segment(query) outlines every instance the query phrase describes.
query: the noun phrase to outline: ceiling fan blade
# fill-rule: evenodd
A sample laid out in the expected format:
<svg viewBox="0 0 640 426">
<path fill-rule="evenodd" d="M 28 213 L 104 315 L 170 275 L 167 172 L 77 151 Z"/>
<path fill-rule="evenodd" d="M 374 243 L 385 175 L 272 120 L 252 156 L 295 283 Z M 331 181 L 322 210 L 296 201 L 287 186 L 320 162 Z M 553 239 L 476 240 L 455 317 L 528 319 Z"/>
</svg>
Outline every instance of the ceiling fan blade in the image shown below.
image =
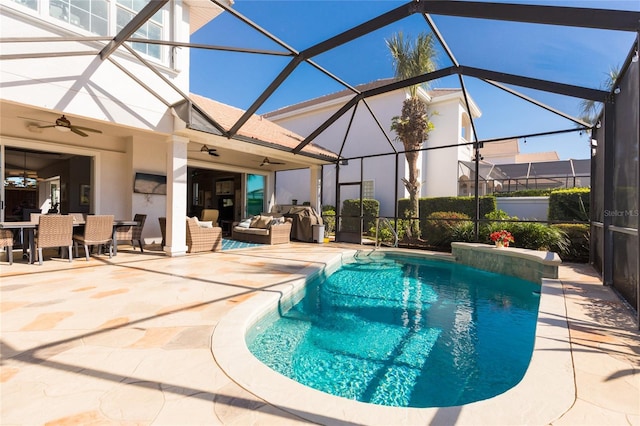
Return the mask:
<svg viewBox="0 0 640 426">
<path fill-rule="evenodd" d="M 221 155 L 219 154 L 218 153 L 214 151 L 210 151 L 209 154 L 209 155 L 213 156 L 218 157 Z"/>
<path fill-rule="evenodd" d="M 46 128 L 52 128 L 57 126 L 54 124 L 50 125 L 40 126 L 36 126 L 36 127 L 41 129 Z"/>
<path fill-rule="evenodd" d="M 96 129 L 80 126 L 78 126 L 72 125 L 71 128 L 79 129 L 79 130 L 91 132 L 98 133 L 102 134 L 102 131 Z"/>
<path fill-rule="evenodd" d="M 17 118 L 19 118 L 27 120 L 43 122 L 48 123 L 53 123 L 49 120 L 45 120 L 33 118 L 31 117 L 17 116 Z"/>
<path fill-rule="evenodd" d="M 74 126 L 70 128 L 72 132 L 84 137 L 86 137 L 89 135 L 85 133 L 77 128 L 77 127 Z"/>
</svg>

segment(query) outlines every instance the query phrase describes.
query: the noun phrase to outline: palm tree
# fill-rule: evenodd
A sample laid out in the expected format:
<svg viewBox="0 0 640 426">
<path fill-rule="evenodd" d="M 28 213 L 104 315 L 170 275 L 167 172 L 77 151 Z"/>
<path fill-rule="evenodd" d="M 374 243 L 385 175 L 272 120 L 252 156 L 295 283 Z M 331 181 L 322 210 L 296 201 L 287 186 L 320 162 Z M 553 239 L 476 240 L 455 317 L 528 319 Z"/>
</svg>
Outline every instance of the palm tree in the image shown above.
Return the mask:
<svg viewBox="0 0 640 426">
<path fill-rule="evenodd" d="M 419 218 L 419 195 L 420 187 L 418 163 L 419 150 L 433 128 L 427 106 L 417 95 L 418 85 L 408 87 L 409 96 L 403 103 L 401 115 L 392 118 L 391 130 L 395 131 L 398 139 L 403 143 L 408 167 L 408 179 L 403 178 L 403 183 L 409 194 L 410 204 L 409 218 Z M 420 33 L 414 42 L 405 38 L 402 32 L 398 32 L 389 39 L 385 40 L 393 58 L 396 78 L 405 79 L 431 72 L 436 69 L 435 59 L 437 54 L 434 41 L 433 34 Z M 411 220 L 410 235 L 417 239 L 420 235 L 419 221 Z"/>
<path fill-rule="evenodd" d="M 583 121 L 593 125 L 597 119 L 600 111 L 600 103 L 593 100 L 584 99 L 580 103 L 581 114 L 580 119 Z M 610 67 L 609 71 L 606 74 L 606 78 L 601 85 L 602 90 L 611 91 L 620 74 L 620 66 L 617 67 Z"/>
</svg>

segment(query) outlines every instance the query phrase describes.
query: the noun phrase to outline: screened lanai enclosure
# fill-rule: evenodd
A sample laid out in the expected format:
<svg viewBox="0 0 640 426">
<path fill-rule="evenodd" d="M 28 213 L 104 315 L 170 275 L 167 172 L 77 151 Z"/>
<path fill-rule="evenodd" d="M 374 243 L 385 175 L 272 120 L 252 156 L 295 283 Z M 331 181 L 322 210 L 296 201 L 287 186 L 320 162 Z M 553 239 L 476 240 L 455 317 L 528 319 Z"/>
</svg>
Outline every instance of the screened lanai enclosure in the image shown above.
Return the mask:
<svg viewBox="0 0 640 426">
<path fill-rule="evenodd" d="M 190 43 L 172 43 L 141 37 L 143 25 L 169 0 L 155 0 L 140 8 L 139 13 L 105 49 L 105 57 L 123 42 L 190 50 L 190 91 L 244 111 L 227 127 L 213 113 L 181 115 L 188 129 L 224 136 L 230 145 L 250 139 L 239 132 L 256 114 L 291 131 L 289 137 L 299 142 L 292 148 L 280 147 L 291 155 L 305 155 L 302 149 L 314 143 L 337 154 L 336 162 L 327 161 L 319 170 L 287 170 L 286 164 L 275 171 L 275 204 L 308 203 L 315 206 L 334 205 L 336 210 L 338 240 L 359 241 L 371 225 L 364 221 L 364 199 L 378 200 L 380 216 L 395 219 L 405 215 L 403 200 L 409 196 L 402 179 L 411 179 L 406 154 L 416 153 L 419 197 L 468 195 L 476 200 L 473 221 L 480 222 L 479 196 L 513 186 L 589 186 L 591 190 L 591 260 L 607 285 L 613 285 L 638 312 L 640 305 L 638 231 L 640 114 L 639 84 L 640 4 L 636 1 L 523 1 L 519 2 L 453 1 L 236 1 L 232 6 L 212 0 L 223 12 L 192 35 Z M 390 124 L 400 114 L 408 89 L 417 86 L 433 126 L 423 144 L 407 150 Z M 387 42 L 400 32 L 410 40 L 425 32 L 433 42 L 433 66 L 409 76 L 397 76 Z M 510 139 L 519 141 L 521 151 L 506 153 L 499 163 L 487 158 L 487 146 Z M 522 161 L 526 155 L 557 150 L 559 156 Z M 549 174 L 540 163 L 559 160 L 554 172 Z M 135 58 L 160 74 L 167 71 L 139 58 Z M 301 181 L 306 192 L 296 192 Z M 347 199 L 352 210 L 343 212 Z"/>
</svg>

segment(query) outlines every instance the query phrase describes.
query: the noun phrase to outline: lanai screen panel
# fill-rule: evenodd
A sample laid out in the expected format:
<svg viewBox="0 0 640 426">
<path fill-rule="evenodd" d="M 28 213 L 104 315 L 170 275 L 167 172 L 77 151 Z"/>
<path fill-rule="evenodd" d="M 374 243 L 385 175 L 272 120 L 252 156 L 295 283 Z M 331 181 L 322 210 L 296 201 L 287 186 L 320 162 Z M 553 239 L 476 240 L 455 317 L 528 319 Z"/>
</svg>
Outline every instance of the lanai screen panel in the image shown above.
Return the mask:
<svg viewBox="0 0 640 426">
<path fill-rule="evenodd" d="M 631 62 L 629 67 L 619 87 L 621 92 L 615 96 L 614 160 L 615 164 L 613 171 L 613 210 L 607 213 L 612 214 L 612 224 L 621 229 L 614 231 L 613 250 L 613 284 L 628 301 L 638 310 L 638 260 L 639 241 L 638 236 L 638 216 L 639 202 L 638 197 L 639 171 L 638 164 L 640 119 L 639 121 L 640 93 L 639 81 L 640 71 L 638 62 Z"/>
</svg>

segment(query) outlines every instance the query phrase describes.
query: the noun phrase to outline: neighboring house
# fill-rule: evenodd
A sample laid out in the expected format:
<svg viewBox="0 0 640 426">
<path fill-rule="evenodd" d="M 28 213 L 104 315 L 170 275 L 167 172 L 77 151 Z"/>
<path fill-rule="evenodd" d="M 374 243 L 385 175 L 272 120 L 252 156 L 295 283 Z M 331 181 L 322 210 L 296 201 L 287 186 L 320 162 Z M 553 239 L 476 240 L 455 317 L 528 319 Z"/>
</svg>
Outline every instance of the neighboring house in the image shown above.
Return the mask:
<svg viewBox="0 0 640 426">
<path fill-rule="evenodd" d="M 136 213 L 148 214 L 143 237 L 148 242 L 160 242 L 159 217 L 167 217 L 166 252 L 172 255 L 185 254 L 185 215 L 213 205 L 229 208 L 228 221 L 247 215 L 247 190 L 253 191 L 252 206 L 256 203 L 255 196 L 262 194 L 262 206 L 267 210 L 273 205 L 274 171 L 290 168 L 308 168 L 311 176 L 318 175 L 321 166 L 335 159 L 337 155 L 311 144 L 297 155 L 285 151 L 297 145 L 303 138 L 254 115 L 231 138 L 223 134 L 244 111 L 189 93 L 189 49 L 176 46 L 189 41 L 192 34 L 223 11 L 213 3 L 199 0 L 176 0 L 167 2 L 160 10 L 153 10 L 157 2 L 150 3 L 127 0 L 4 0 L 0 6 L 0 36 L 3 40 L 0 69 L 0 176 L 5 183 L 1 189 L 0 220 L 17 219 L 22 204 L 44 211 L 55 209 L 63 213 L 78 212 L 114 215 L 118 218 L 131 218 Z M 155 191 L 141 189 L 140 176 L 151 182 L 167 181 Z M 125 41 L 130 37 L 154 39 L 177 43 L 173 45 Z M 317 194 L 306 194 L 306 198 L 317 199 Z M 135 25 L 135 33 L 125 34 Z"/>
<path fill-rule="evenodd" d="M 349 112 L 318 136 L 314 142 L 349 159 L 365 156 L 370 156 L 363 162 L 362 189 L 363 197 L 380 200 L 382 216 L 394 216 L 396 193 L 400 199 L 408 196 L 400 179 L 395 178 L 395 159 L 393 155 L 383 155 L 393 151 L 393 146 L 398 151 L 402 151 L 402 143 L 395 141 L 397 135 L 390 129 L 392 117 L 400 115 L 402 104 L 407 95 L 406 90 L 398 90 L 367 99 L 367 104 L 377 119 L 373 118 L 368 108 L 359 107 L 353 116 Z M 454 196 L 458 195 L 459 161 L 470 161 L 473 154 L 472 146 L 468 144 L 472 139 L 471 123 L 463 93 L 460 89 L 435 89 L 427 91 L 419 89 L 417 94 L 427 103 L 432 114 L 431 119 L 435 127 L 424 145 L 427 149 L 446 145 L 452 148 L 423 151 L 419 160 L 422 183 L 421 196 Z M 274 111 L 262 116 L 301 135 L 307 135 L 321 124 L 353 96 L 353 91 L 345 90 Z M 277 173 L 277 203 L 287 203 L 292 199 L 304 200 L 308 191 L 306 171 Z M 322 202 L 327 205 L 335 205 L 336 197 L 335 166 L 328 166 L 323 173 Z M 360 181 L 360 163 L 357 159 L 339 168 L 340 183 Z M 348 188 L 343 184 L 340 188 L 340 200 L 358 197 L 358 188 Z M 363 91 L 390 83 L 393 79 L 385 79 L 355 87 L 359 91 Z M 406 175 L 406 163 L 402 153 L 398 162 L 399 178 Z M 473 119 L 480 117 L 481 113 L 473 100 L 468 99 Z"/>
<path fill-rule="evenodd" d="M 493 164 L 503 164 L 524 163 L 550 161 L 558 161 L 559 157 L 556 151 L 541 152 L 533 153 L 520 153 L 519 142 L 517 138 L 513 138 L 505 140 L 493 142 L 484 144 L 481 153 L 484 161 Z"/>
<path fill-rule="evenodd" d="M 527 189 L 536 189 L 586 187 L 590 186 L 590 159 L 578 159 L 560 160 L 556 151 L 532 153 L 520 153 L 518 139 L 514 138 L 500 141 L 485 143 L 481 149 L 480 178 L 479 193 L 483 195 L 498 192 L 509 192 Z M 474 195 L 475 165 L 471 162 L 461 161 L 460 166 L 462 173 L 459 180 L 459 195 Z"/>
</svg>

